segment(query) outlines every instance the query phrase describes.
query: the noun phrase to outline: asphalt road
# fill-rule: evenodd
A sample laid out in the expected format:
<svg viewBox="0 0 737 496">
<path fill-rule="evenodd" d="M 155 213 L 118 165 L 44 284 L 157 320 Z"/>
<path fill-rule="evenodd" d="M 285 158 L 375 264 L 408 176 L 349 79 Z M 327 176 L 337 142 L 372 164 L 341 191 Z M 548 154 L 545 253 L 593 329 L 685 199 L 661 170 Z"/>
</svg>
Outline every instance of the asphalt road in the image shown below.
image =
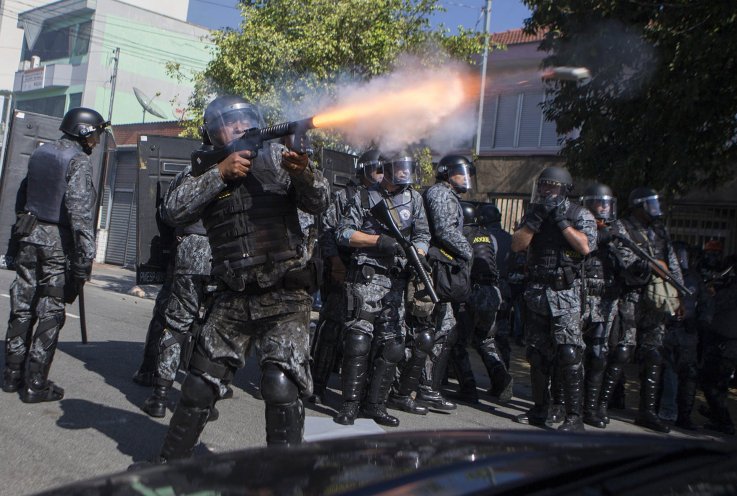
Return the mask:
<svg viewBox="0 0 737 496">
<path fill-rule="evenodd" d="M 2 441 L 0 460 L 0 495 L 31 494 L 64 484 L 126 469 L 133 462 L 151 458 L 160 448 L 171 414 L 160 420 L 147 417 L 139 408 L 150 391 L 134 384 L 130 379 L 140 363 L 147 326 L 153 309 L 152 291 L 148 287 L 148 299 L 126 294 L 132 284 L 131 273 L 118 267 L 96 267 L 94 279 L 86 288 L 86 298 L 89 345 L 81 344 L 77 304 L 67 307 L 68 315 L 50 375 L 67 393 L 59 403 L 23 404 L 16 394 L 0 393 L 0 437 Z M 205 428 L 195 456 L 265 445 L 263 404 L 258 398 L 258 365 L 252 360 L 235 376 L 235 398 L 219 402 L 220 419 Z M 450 414 L 434 413 L 422 417 L 394 411 L 401 421 L 398 430 L 478 429 L 536 429 L 515 423 L 511 419 L 529 406 L 529 390 L 522 350 L 516 347 L 512 371 L 516 377 L 515 397 L 511 403 L 503 406 L 490 402 L 481 391 L 482 403 L 473 406 L 463 405 Z M 326 407 L 307 404 L 306 438 L 347 435 L 357 432 L 380 432 L 381 428 L 371 421 L 363 420 L 353 429 L 334 424 L 330 419 L 340 404 L 337 377 L 333 377 Z M 606 432 L 614 434 L 650 432 L 633 425 L 634 410 L 616 413 Z M 8 289 L 14 276 L 13 272 L 0 269 L 0 314 L 9 315 Z M 694 434 L 675 431 L 669 435 L 721 439 L 703 430 Z M 480 389 L 489 387 L 479 361 L 475 362 Z M 177 391 L 171 396 L 170 409 L 174 407 L 178 395 Z"/>
</svg>

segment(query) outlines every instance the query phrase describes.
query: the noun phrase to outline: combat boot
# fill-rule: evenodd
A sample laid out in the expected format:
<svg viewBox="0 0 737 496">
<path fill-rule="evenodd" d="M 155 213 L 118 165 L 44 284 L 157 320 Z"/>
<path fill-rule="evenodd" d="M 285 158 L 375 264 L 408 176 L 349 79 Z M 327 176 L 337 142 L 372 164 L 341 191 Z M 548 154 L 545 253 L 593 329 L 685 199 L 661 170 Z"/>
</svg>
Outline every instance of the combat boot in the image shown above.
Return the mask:
<svg viewBox="0 0 737 496">
<path fill-rule="evenodd" d="M 695 379 L 685 378 L 679 382 L 678 395 L 677 399 L 678 415 L 675 425 L 680 428 L 687 430 L 697 430 L 697 426 L 691 419 L 695 398 L 696 388 L 696 383 Z"/>
<path fill-rule="evenodd" d="M 145 401 L 141 409 L 150 416 L 156 418 L 162 418 L 165 416 L 168 392 L 171 387 L 162 385 L 155 387 L 152 393 Z"/>
<path fill-rule="evenodd" d="M 162 446 L 160 457 L 160 461 L 164 462 L 179 459 L 187 458 L 191 456 L 198 439 L 207 422 L 211 412 L 211 408 L 207 407 L 203 408 L 191 406 L 184 406 L 180 401 L 175 410 Z"/>
<path fill-rule="evenodd" d="M 660 377 L 662 366 L 659 364 L 651 364 L 644 365 L 644 369 L 641 376 L 640 406 L 638 415 L 634 423 L 637 425 L 662 433 L 670 433 L 670 428 L 661 421 L 657 414 L 657 409 L 656 409 Z"/>
<path fill-rule="evenodd" d="M 621 376 L 622 365 L 618 363 L 609 363 L 603 377 L 599 397 L 599 403 L 597 411 L 597 416 L 606 424 L 610 424 L 610 419 L 608 415 L 608 408 L 610 400 Z"/>
<path fill-rule="evenodd" d="M 429 411 L 427 407 L 417 404 L 415 400 L 410 396 L 402 396 L 391 393 L 386 403 L 386 406 L 391 409 L 399 410 L 418 415 L 426 415 Z"/>
<path fill-rule="evenodd" d="M 302 401 L 298 399 L 288 404 L 272 404 L 266 403 L 266 430 L 267 438 L 267 446 L 284 445 L 289 446 L 301 444 L 303 438 L 305 413 Z"/>
<path fill-rule="evenodd" d="M 425 386 L 421 386 L 417 394 L 415 402 L 432 410 L 449 411 L 455 410 L 458 406 L 456 404 L 444 398 L 441 393 Z"/>
<path fill-rule="evenodd" d="M 336 415 L 333 420 L 337 423 L 343 425 L 353 425 L 356 418 L 357 418 L 359 409 L 359 401 L 354 401 L 348 400 L 343 402 L 339 411 Z"/>
<path fill-rule="evenodd" d="M 552 422 L 550 421 L 548 409 L 545 405 L 534 405 L 524 413 L 518 415 L 514 418 L 515 422 L 526 425 L 531 425 L 541 427 L 552 427 Z"/>
<path fill-rule="evenodd" d="M 141 386 L 146 387 L 152 387 L 154 382 L 154 371 L 147 371 L 139 369 L 132 377 L 133 382 Z"/>
<path fill-rule="evenodd" d="M 374 359 L 373 365 L 372 378 L 367 390 L 365 400 L 360 409 L 361 415 L 366 418 L 370 418 L 380 425 L 395 427 L 399 425 L 399 419 L 389 414 L 386 410 L 385 404 L 389 394 L 389 390 L 394 379 L 396 368 L 396 363 L 387 359 L 383 355 Z M 387 350 L 383 351 L 391 355 Z"/>
<path fill-rule="evenodd" d="M 585 432 L 584 423 L 582 419 L 579 415 L 568 415 L 563 422 L 558 428 L 557 431 L 568 432 Z"/>
<path fill-rule="evenodd" d="M 501 403 L 507 403 L 513 398 L 513 377 L 508 372 L 505 367 L 496 367 L 490 375 L 491 382 L 491 386 L 488 392 L 489 396 L 497 399 Z"/>
<path fill-rule="evenodd" d="M 360 411 L 362 417 L 372 419 L 378 424 L 396 428 L 400 423 L 399 419 L 391 415 L 387 412 L 386 407 L 383 403 L 367 403 L 362 405 Z"/>
<path fill-rule="evenodd" d="M 472 404 L 477 404 L 479 400 L 477 389 L 477 385 L 466 349 L 457 344 L 451 351 L 450 364 L 450 369 L 454 372 L 459 384 L 459 391 L 450 396 L 460 402 Z"/>
<path fill-rule="evenodd" d="M 20 399 L 25 403 L 35 403 L 55 401 L 61 400 L 64 396 L 64 391 L 63 389 L 47 379 L 48 373 L 48 366 L 43 364 L 29 361 L 27 367 L 24 387 L 20 391 Z"/>
<path fill-rule="evenodd" d="M 4 392 L 11 393 L 17 392 L 20 388 L 22 383 L 22 374 L 20 368 L 11 368 L 10 366 L 6 366 L 3 373 L 3 382 L 2 389 Z"/>
</svg>

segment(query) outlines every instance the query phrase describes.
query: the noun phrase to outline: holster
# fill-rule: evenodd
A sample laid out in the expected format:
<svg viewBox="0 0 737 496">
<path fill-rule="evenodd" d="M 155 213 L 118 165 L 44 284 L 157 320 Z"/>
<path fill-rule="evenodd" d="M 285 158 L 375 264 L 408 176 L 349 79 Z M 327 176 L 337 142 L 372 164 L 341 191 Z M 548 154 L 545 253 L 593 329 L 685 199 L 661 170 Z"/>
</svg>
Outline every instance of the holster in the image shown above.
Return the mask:
<svg viewBox="0 0 737 496">
<path fill-rule="evenodd" d="M 22 238 L 30 235 L 33 230 L 37 224 L 37 218 L 34 213 L 28 212 L 24 212 L 17 214 L 16 221 L 14 228 L 14 235 Z"/>
</svg>

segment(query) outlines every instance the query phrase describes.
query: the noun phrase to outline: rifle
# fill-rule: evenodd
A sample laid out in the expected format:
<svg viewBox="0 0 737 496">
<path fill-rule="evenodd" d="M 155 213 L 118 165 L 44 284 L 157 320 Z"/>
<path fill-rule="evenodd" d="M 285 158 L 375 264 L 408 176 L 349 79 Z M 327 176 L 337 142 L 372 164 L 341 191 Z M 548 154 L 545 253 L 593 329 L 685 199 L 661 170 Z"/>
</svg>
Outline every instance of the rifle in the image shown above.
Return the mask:
<svg viewBox="0 0 737 496">
<path fill-rule="evenodd" d="M 439 299 L 434 289 L 433 283 L 424 268 L 419 258 L 419 254 L 413 244 L 403 236 L 391 215 L 385 199 L 383 199 L 371 208 L 372 213 L 376 216 L 378 220 L 387 226 L 396 240 L 403 248 L 411 265 L 417 273 L 425 287 L 433 303 L 438 303 Z"/>
<path fill-rule="evenodd" d="M 683 296 L 693 296 L 693 292 L 676 279 L 670 271 L 662 267 L 659 260 L 656 259 L 644 250 L 633 241 L 626 237 L 620 234 L 612 233 L 612 236 L 620 241 L 624 245 L 630 249 L 638 258 L 647 262 L 649 267 L 656 275 L 676 288 L 677 291 Z"/>
<path fill-rule="evenodd" d="M 309 153 L 309 142 L 306 136 L 307 130 L 315 128 L 312 117 L 305 119 L 282 123 L 262 128 L 253 127 L 247 130 L 239 137 L 231 141 L 227 146 L 217 149 L 211 148 L 195 150 L 191 155 L 192 175 L 197 177 L 233 153 L 243 151 L 250 151 L 255 156 L 265 141 L 294 135 L 295 150 L 301 153 Z"/>
<path fill-rule="evenodd" d="M 86 322 L 85 304 L 84 293 L 84 282 L 79 282 L 77 291 L 78 293 L 78 299 L 80 318 L 81 339 L 83 344 L 87 344 L 88 342 Z"/>
</svg>

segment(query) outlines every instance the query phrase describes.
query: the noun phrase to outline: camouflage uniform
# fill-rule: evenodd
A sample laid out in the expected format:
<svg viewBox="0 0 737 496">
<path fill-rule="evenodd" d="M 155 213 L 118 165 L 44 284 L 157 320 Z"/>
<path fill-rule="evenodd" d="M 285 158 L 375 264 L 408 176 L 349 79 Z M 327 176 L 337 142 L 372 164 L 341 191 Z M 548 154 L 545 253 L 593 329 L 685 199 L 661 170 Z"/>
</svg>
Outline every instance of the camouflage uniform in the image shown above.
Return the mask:
<svg viewBox="0 0 737 496">
<path fill-rule="evenodd" d="M 405 256 L 383 254 L 376 247 L 354 249 L 347 277 L 347 319 L 343 344 L 342 387 L 344 404 L 335 420 L 339 423 L 352 424 L 359 401 L 363 401 L 362 414 L 386 425 L 398 425 L 398 420 L 386 414 L 385 405 L 397 364 L 403 356 L 406 330 L 404 326 L 406 293 L 409 275 Z M 336 240 L 340 245 L 349 246 L 350 237 L 357 231 L 388 236 L 389 230 L 376 219 L 369 209 L 383 199 L 390 208 L 395 207 L 401 224 L 397 226 L 418 250 L 427 251 L 430 237 L 429 230 L 421 196 L 411 188 L 388 192 L 377 184 L 360 190 L 348 205 L 347 211 L 336 231 Z"/>
<path fill-rule="evenodd" d="M 635 422 L 667 432 L 668 428 L 659 423 L 656 408 L 658 399 L 663 360 L 663 341 L 667 317 L 667 313 L 654 307 L 644 296 L 644 290 L 651 276 L 635 278 L 633 274 L 649 274 L 646 264 L 641 260 L 628 248 L 615 240 L 614 244 L 619 254 L 619 259 L 625 270 L 625 291 L 620 299 L 618 312 L 620 323 L 618 348 L 622 350 L 618 361 L 623 363 L 629 358 L 630 350 L 636 345 L 635 357 L 640 366 L 640 415 Z M 612 230 L 616 235 L 628 238 L 657 259 L 664 260 L 669 270 L 678 281 L 682 282 L 683 278 L 678 260 L 665 227 L 659 221 L 647 226 L 633 215 L 612 223 Z M 601 404 L 610 398 L 602 390 Z M 604 380 L 614 380 L 608 377 Z"/>
<path fill-rule="evenodd" d="M 512 290 L 509 280 L 509 268 L 512 264 L 511 241 L 511 235 L 501 227 L 501 223 L 495 223 L 486 226 L 489 233 L 494 239 L 496 250 L 496 260 L 499 273 L 499 281 L 498 285 L 501 296 L 501 302 L 495 323 L 496 327 L 495 336 L 496 345 L 505 367 L 509 370 L 510 366 L 512 324 L 511 317 L 513 305 L 512 296 Z"/>
<path fill-rule="evenodd" d="M 582 355 L 584 344 L 581 326 L 582 279 L 581 272 L 583 257 L 570 247 L 553 220 L 549 217 L 544 221 L 540 232 L 534 235 L 528 254 L 528 284 L 523 297 L 526 305 L 525 326 L 525 338 L 530 369 L 534 407 L 532 415 L 545 419 L 549 402 L 548 386 L 554 367 L 565 396 L 566 418 L 581 417 L 581 405 Z M 597 229 L 594 217 L 588 210 L 565 199 L 565 215 L 574 229 L 585 234 L 591 251 L 596 249 Z"/>
<path fill-rule="evenodd" d="M 30 203 L 46 201 L 52 193 L 38 176 L 30 177 L 33 160 L 41 160 L 37 168 L 47 167 L 49 177 L 53 174 L 52 166 L 64 167 L 60 162 L 69 159 L 63 180 L 67 184 L 57 186 L 65 191 L 60 204 L 54 206 L 59 212 L 58 221 L 39 218 L 33 230 L 19 241 L 19 250 L 15 261 L 16 277 L 10 288 L 10 315 L 5 348 L 5 369 L 3 390 L 10 392 L 15 391 L 20 387 L 21 373 L 25 364 L 26 389 L 53 391 L 55 387 L 63 396 L 63 391 L 47 379 L 56 348 L 60 331 L 65 321 L 65 309 L 64 286 L 71 274 L 66 273 L 68 263 L 91 263 L 96 254 L 94 226 L 96 195 L 92 179 L 93 169 L 88 157 L 79 143 L 65 137 L 36 149 L 29 162 L 29 175 L 24 182 L 26 189 L 25 210 L 33 211 Z M 32 328 L 38 322 L 35 333 Z M 45 155 L 54 157 L 50 161 Z"/>
<path fill-rule="evenodd" d="M 250 172 L 242 180 L 231 183 L 224 182 L 217 167 L 212 167 L 197 177 L 186 171 L 183 181 L 171 193 L 163 207 L 162 218 L 171 225 L 188 225 L 201 218 L 207 230 L 213 255 L 212 274 L 218 281 L 218 287 L 206 312 L 206 318 L 190 362 L 189 373 L 182 387 L 182 395 L 173 416 L 161 453 L 164 460 L 190 456 L 216 400 L 224 395 L 235 371 L 243 366 L 251 346 L 255 346 L 262 372 L 261 390 L 266 406 L 267 444 L 301 443 L 305 411 L 299 398 L 311 394 L 312 382 L 309 370 L 309 316 L 316 269 L 311 262 L 316 236 L 313 229 L 308 240 L 302 232 L 297 209 L 317 215 L 328 207 L 329 193 L 327 182 L 311 162 L 302 173 L 290 174 L 281 168 L 283 146 L 266 143 L 252 161 Z"/>
<path fill-rule="evenodd" d="M 472 291 L 469 300 L 461 305 L 458 315 L 458 339 L 452 350 L 451 362 L 456 372 L 460 387 L 459 398 L 473 402 L 478 402 L 476 383 L 471 366 L 467 349 L 470 340 L 471 344 L 481 357 L 491 382 L 490 396 L 498 397 L 504 393 L 502 400 L 507 402 L 511 397 L 511 379 L 504 362 L 497 349 L 495 333 L 497 313 L 501 305 L 501 293 L 498 286 L 499 275 L 496 263 L 496 249 L 493 238 L 485 227 L 467 226 L 464 231 L 469 242 L 473 248 L 473 264 L 471 272 Z"/>
<path fill-rule="evenodd" d="M 432 235 L 432 245 L 467 263 L 471 263 L 473 254 L 471 246 L 463 233 L 463 213 L 459 196 L 447 181 L 440 181 L 428 188 L 424 195 L 425 205 Z M 428 356 L 417 397 L 429 406 L 442 407 L 439 391 L 446 374 L 448 361 L 456 338 L 456 321 L 451 303 L 440 303 L 435 306 L 432 353 Z"/>
<path fill-rule="evenodd" d="M 321 292 L 323 299 L 323 305 L 321 309 L 315 339 L 312 346 L 312 361 L 311 370 L 314 383 L 314 400 L 319 403 L 325 392 L 330 375 L 334 367 L 336 358 L 340 353 L 340 349 L 346 317 L 346 283 L 338 284 L 331 279 L 331 260 L 335 257 L 339 257 L 346 268 L 350 265 L 350 250 L 336 243 L 335 232 L 348 207 L 348 198 L 354 198 L 357 185 L 351 182 L 346 189 L 342 189 L 334 193 L 331 205 L 322 215 L 320 221 L 319 247 L 321 256 L 326 262 L 325 275 Z"/>
</svg>

